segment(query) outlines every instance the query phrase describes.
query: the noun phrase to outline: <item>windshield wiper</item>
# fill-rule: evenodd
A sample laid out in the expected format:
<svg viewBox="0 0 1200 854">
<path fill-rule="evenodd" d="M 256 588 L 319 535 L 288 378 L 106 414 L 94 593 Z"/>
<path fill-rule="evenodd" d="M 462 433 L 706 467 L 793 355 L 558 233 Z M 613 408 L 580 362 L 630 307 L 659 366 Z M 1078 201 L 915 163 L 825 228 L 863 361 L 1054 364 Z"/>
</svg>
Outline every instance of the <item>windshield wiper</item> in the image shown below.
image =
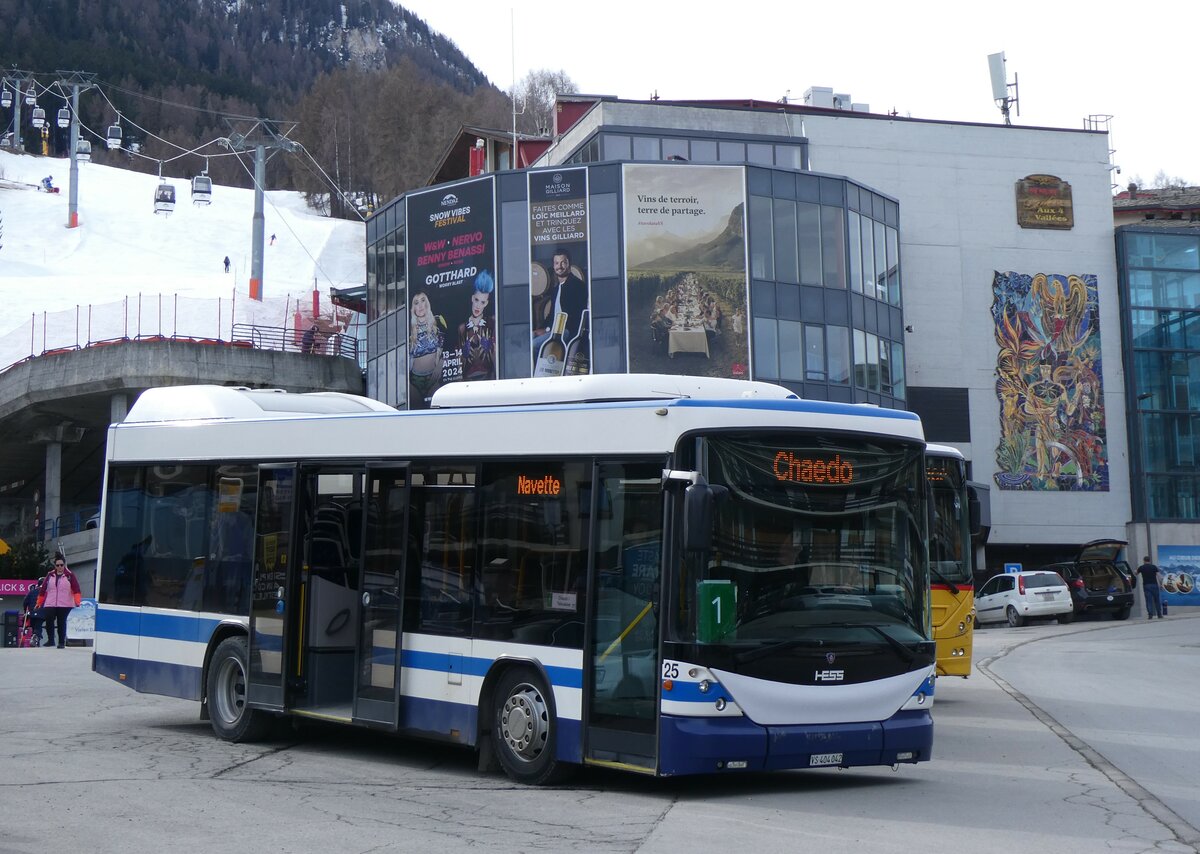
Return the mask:
<svg viewBox="0 0 1200 854">
<path fill-rule="evenodd" d="M 944 576 L 936 569 L 932 566 L 930 566 L 930 571 L 938 580 L 947 585 L 953 595 L 957 596 L 959 592 L 959 588 L 952 582 Z"/>
<path fill-rule="evenodd" d="M 793 638 L 735 654 L 734 659 L 738 664 L 750 662 L 774 653 L 805 646 L 816 647 L 823 647 L 825 642 L 819 639 L 801 638 Z"/>
<path fill-rule="evenodd" d="M 907 645 L 901 642 L 884 631 L 878 625 L 862 623 L 834 623 L 832 624 L 824 624 L 828 627 L 852 629 L 863 628 L 873 632 L 885 641 L 892 647 L 906 664 L 910 663 L 916 658 L 916 652 Z"/>
</svg>

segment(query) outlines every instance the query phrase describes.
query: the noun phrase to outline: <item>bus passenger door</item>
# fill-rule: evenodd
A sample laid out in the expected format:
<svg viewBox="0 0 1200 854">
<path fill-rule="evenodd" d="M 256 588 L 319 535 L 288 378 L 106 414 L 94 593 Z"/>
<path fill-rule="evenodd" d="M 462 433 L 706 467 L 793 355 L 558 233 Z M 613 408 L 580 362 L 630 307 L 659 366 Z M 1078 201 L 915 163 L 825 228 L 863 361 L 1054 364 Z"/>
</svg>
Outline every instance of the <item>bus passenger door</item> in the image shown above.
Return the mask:
<svg viewBox="0 0 1200 854">
<path fill-rule="evenodd" d="M 662 461 L 652 463 L 600 464 L 595 482 L 593 595 L 589 596 L 590 645 L 585 652 L 585 667 L 591 668 L 585 683 L 587 693 L 585 758 L 589 763 L 653 772 L 657 766 L 657 730 L 659 698 L 659 619 L 662 536 Z"/>
<path fill-rule="evenodd" d="M 285 708 L 285 679 L 288 645 L 285 632 L 291 630 L 288 604 L 293 552 L 293 541 L 298 473 L 294 464 L 260 466 L 250 607 L 248 681 L 246 688 L 247 703 L 259 708 L 281 710 Z"/>
<path fill-rule="evenodd" d="M 363 552 L 357 670 L 353 716 L 356 722 L 396 730 L 400 685 L 402 642 L 402 612 L 406 554 L 414 544 L 409 534 L 409 470 L 406 465 L 369 468 L 363 515 Z"/>
</svg>

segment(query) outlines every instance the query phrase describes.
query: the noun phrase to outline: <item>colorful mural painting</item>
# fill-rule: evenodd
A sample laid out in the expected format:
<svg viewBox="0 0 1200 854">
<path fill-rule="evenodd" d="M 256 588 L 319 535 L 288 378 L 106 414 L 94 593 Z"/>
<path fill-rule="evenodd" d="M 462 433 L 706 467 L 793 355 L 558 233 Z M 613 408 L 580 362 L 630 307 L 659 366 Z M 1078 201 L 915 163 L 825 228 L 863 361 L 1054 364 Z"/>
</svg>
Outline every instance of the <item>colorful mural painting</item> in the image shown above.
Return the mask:
<svg viewBox="0 0 1200 854">
<path fill-rule="evenodd" d="M 1097 284 L 1095 275 L 1020 274 L 996 272 L 994 276 L 992 309 L 998 352 L 996 390 L 1000 405 L 1001 436 L 996 453 L 997 465 L 996 484 L 1006 490 L 1071 491 L 1108 491 L 1109 485 L 1103 394 Z"/>
</svg>

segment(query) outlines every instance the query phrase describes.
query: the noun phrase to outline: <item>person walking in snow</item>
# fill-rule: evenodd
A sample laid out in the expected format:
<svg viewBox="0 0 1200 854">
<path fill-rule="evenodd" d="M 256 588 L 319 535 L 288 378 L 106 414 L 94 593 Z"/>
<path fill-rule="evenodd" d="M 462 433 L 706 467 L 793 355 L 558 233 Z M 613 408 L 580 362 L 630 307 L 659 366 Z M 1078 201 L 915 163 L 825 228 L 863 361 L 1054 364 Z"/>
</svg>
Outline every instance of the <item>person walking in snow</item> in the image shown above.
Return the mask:
<svg viewBox="0 0 1200 854">
<path fill-rule="evenodd" d="M 230 270 L 230 260 L 228 256 L 225 256 L 223 263 L 224 263 L 224 269 L 227 274 Z"/>
<path fill-rule="evenodd" d="M 274 244 L 276 240 L 276 235 L 273 233 L 270 238 L 270 245 L 274 245 Z"/>
</svg>

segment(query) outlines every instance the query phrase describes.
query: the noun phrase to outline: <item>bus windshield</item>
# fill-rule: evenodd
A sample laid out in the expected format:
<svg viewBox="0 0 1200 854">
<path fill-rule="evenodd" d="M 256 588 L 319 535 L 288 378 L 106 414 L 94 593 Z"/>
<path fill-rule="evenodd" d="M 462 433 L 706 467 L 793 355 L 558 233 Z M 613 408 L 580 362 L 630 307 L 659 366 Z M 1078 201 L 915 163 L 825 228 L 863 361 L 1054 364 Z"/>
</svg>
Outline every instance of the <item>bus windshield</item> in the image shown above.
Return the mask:
<svg viewBox="0 0 1200 854">
<path fill-rule="evenodd" d="M 934 584 L 965 584 L 971 582 L 972 578 L 965 551 L 969 540 L 969 521 L 965 501 L 965 477 L 962 461 L 951 457 L 929 456 L 926 461 L 928 480 L 931 488 L 933 507 L 933 527 L 930 532 L 929 543 L 931 577 Z"/>
<path fill-rule="evenodd" d="M 688 642 L 733 644 L 775 642 L 843 628 L 876 643 L 881 638 L 909 643 L 928 639 L 926 595 L 928 580 L 924 541 L 926 492 L 922 480 L 921 446 L 867 437 L 788 434 L 752 437 L 713 436 L 697 441 L 698 467 L 711 484 L 727 489 L 715 507 L 713 548 L 705 554 L 683 556 L 673 640 Z"/>
</svg>

